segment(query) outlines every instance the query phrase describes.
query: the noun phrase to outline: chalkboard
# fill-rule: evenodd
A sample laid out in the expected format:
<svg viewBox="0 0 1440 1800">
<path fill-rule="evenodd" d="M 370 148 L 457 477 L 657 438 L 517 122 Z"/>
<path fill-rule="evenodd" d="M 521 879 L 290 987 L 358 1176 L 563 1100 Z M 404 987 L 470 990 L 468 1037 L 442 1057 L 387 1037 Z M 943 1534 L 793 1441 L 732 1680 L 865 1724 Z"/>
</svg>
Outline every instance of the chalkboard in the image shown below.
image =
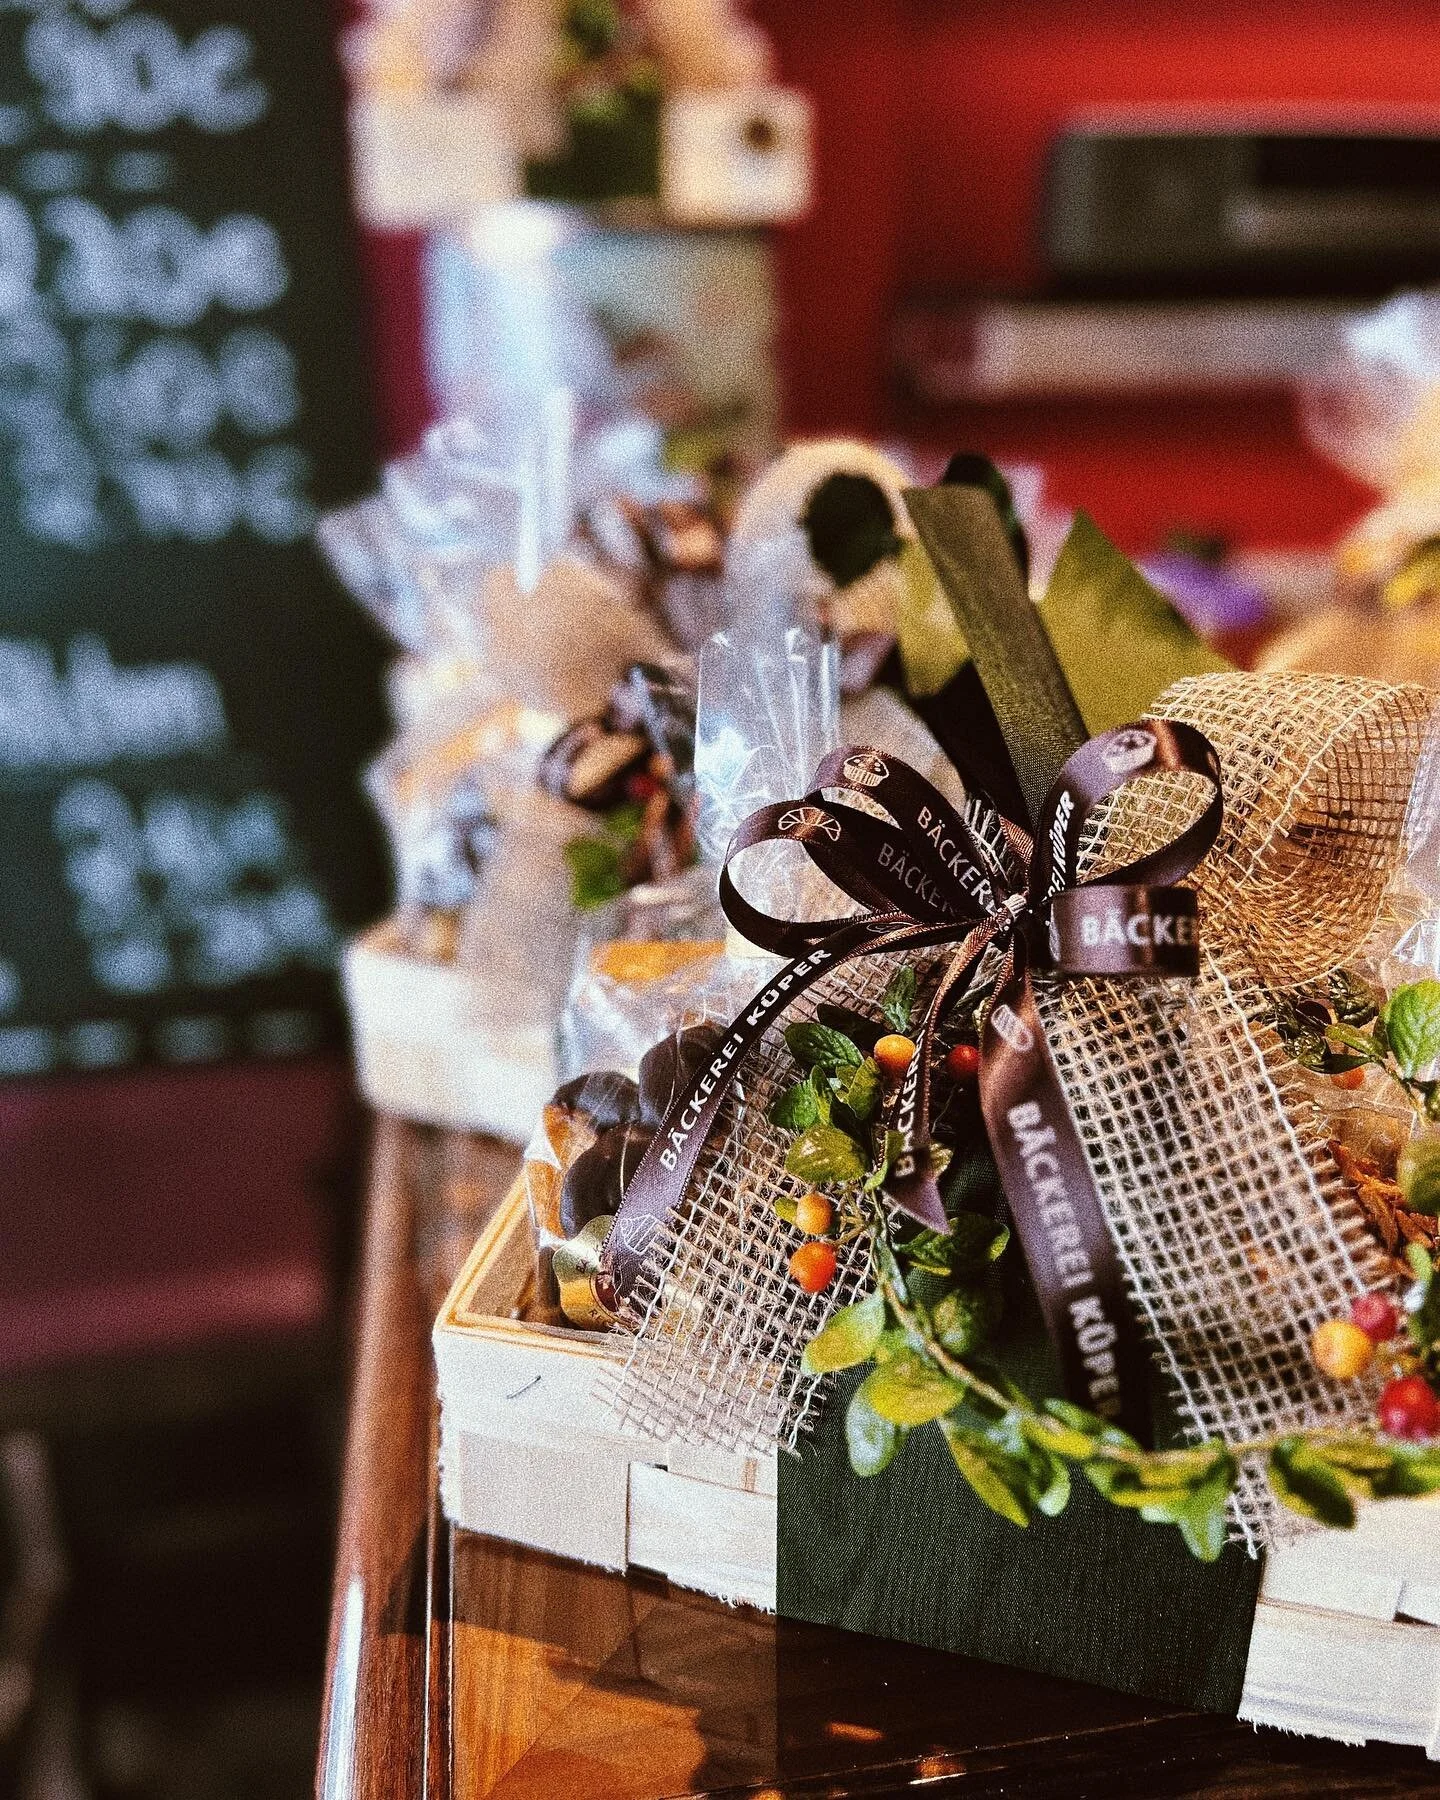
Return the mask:
<svg viewBox="0 0 1440 1800">
<path fill-rule="evenodd" d="M 0 1075 L 303 1052 L 337 1035 L 334 967 L 343 934 L 382 908 L 385 862 L 356 775 L 382 735 L 379 642 L 324 571 L 309 541 L 317 512 L 362 490 L 373 478 L 348 217 L 342 113 L 328 7 L 319 0 L 0 0 Z"/>
</svg>

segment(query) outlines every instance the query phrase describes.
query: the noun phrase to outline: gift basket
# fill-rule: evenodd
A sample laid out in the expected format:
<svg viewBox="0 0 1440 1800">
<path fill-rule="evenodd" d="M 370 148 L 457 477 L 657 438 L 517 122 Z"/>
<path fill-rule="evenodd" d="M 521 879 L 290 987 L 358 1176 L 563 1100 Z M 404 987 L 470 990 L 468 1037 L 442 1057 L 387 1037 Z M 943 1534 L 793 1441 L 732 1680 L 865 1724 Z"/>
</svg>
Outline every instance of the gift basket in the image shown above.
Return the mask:
<svg viewBox="0 0 1440 1800">
<path fill-rule="evenodd" d="M 561 395 L 535 419 L 480 427 L 462 419 L 433 430 L 419 452 L 388 468 L 380 494 L 323 521 L 320 538 L 337 571 L 402 649 L 390 686 L 400 732 L 366 778 L 393 844 L 399 903 L 395 916 L 350 947 L 345 968 L 361 1084 L 373 1103 L 407 1116 L 524 1139 L 553 1081 L 553 1035 L 584 914 L 640 882 L 668 879 L 694 858 L 689 799 L 694 707 L 690 669 L 663 611 L 666 569 L 630 570 L 596 550 L 588 521 L 623 500 L 641 527 L 666 486 L 652 470 L 615 468 L 601 430 L 577 442 Z"/>
<path fill-rule="evenodd" d="M 1379 490 L 1380 499 L 1335 546 L 1329 605 L 1282 634 L 1265 649 L 1260 666 L 1368 675 L 1387 680 L 1440 684 L 1440 348 L 1440 297 L 1412 292 L 1356 317 L 1347 327 L 1343 352 L 1330 369 L 1301 389 L 1302 416 L 1311 442 L 1350 474 Z"/>
<path fill-rule="evenodd" d="M 367 777 L 393 846 L 400 902 L 394 917 L 350 947 L 345 968 L 362 1088 L 374 1104 L 403 1116 L 525 1140 L 554 1079 L 554 1032 L 577 957 L 602 990 L 676 961 L 675 941 L 724 937 L 709 876 L 694 881 L 696 649 L 733 615 L 743 639 L 814 628 L 837 647 L 848 725 L 932 766 L 944 757 L 911 710 L 891 689 L 866 684 L 918 638 L 903 605 L 902 559 L 916 552 L 888 523 L 902 514 L 903 470 L 869 447 L 844 441 L 809 444 L 779 459 L 734 518 L 723 487 L 666 467 L 661 436 L 632 416 L 600 418 L 578 433 L 565 395 L 555 394 L 535 413 L 450 421 L 386 471 L 380 494 L 325 519 L 320 538 L 339 574 L 402 650 L 389 684 L 400 732 Z M 710 786 L 737 778 L 724 764 L 735 739 L 729 727 L 700 750 L 714 764 Z M 703 820 L 715 861 L 740 813 L 731 806 L 723 830 Z M 707 682 L 723 696 L 731 674 L 714 649 Z M 803 761 L 787 767 L 784 786 L 798 782 Z"/>
<path fill-rule="evenodd" d="M 715 877 L 733 948 L 667 973 L 658 1034 L 633 1067 L 593 1067 L 553 1098 L 523 1178 L 449 1299 L 435 1331 L 446 1423 L 445 1502 L 464 1522 L 618 1567 L 633 1563 L 792 1615 L 1095 1680 L 1303 1731 L 1433 1745 L 1440 1684 L 1440 1591 L 1432 1550 L 1440 1476 L 1440 1295 L 1433 1285 L 1440 988 L 1435 972 L 1436 699 L 1425 689 L 1338 677 L 1217 670 L 1082 518 L 1037 609 L 992 483 L 953 477 L 903 502 L 1011 758 L 1019 808 L 1007 813 L 977 782 L 937 784 L 882 744 L 828 746 L 789 794 L 766 793 L 733 827 Z M 1150 693 L 1124 718 L 1114 671 L 1076 648 L 1098 590 L 1132 613 Z M 550 1480 L 543 1522 L 524 1514 L 533 1474 L 507 1478 L 534 1451 Z M 465 1329 L 483 1318 L 491 1353 L 465 1361 Z"/>
<path fill-rule="evenodd" d="M 644 203 L 667 219 L 686 226 L 757 225 L 787 221 L 804 214 L 810 193 L 810 113 L 805 96 L 774 84 L 769 41 L 726 0 L 592 1 L 584 5 L 528 0 L 483 5 L 477 0 L 372 0 L 349 40 L 349 63 L 357 93 L 350 112 L 357 196 L 363 217 L 385 229 L 442 223 L 479 206 L 524 195 L 592 204 Z"/>
</svg>

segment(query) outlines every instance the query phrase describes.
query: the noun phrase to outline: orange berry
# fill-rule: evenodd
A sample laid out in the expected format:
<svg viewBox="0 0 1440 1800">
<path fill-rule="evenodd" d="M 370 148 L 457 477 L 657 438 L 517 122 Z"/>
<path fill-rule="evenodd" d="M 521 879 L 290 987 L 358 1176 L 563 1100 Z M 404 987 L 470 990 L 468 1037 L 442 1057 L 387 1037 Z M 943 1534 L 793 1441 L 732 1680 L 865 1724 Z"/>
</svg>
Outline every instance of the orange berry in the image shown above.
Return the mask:
<svg viewBox="0 0 1440 1800">
<path fill-rule="evenodd" d="M 916 1043 L 902 1034 L 886 1034 L 876 1042 L 873 1052 L 874 1060 L 886 1078 L 893 1082 L 898 1082 L 904 1074 L 916 1052 Z"/>
<path fill-rule="evenodd" d="M 945 1059 L 946 1072 L 957 1082 L 969 1081 L 977 1076 L 980 1064 L 980 1052 L 976 1045 L 961 1042 L 951 1049 Z"/>
<path fill-rule="evenodd" d="M 1337 1088 L 1348 1091 L 1354 1091 L 1363 1086 L 1365 1078 L 1365 1067 L 1362 1065 L 1333 1075 L 1329 1078 Z"/>
<path fill-rule="evenodd" d="M 835 1251 L 828 1243 L 813 1240 L 800 1246 L 789 1259 L 788 1272 L 799 1287 L 808 1294 L 817 1294 L 827 1287 L 834 1277 L 837 1264 Z"/>
<path fill-rule="evenodd" d="M 1356 1378 L 1369 1366 L 1374 1354 L 1374 1341 L 1355 1324 L 1348 1320 L 1335 1319 L 1325 1322 L 1316 1329 L 1311 1338 L 1311 1355 L 1316 1367 L 1330 1379 L 1344 1381 Z"/>
<path fill-rule="evenodd" d="M 820 1193 L 812 1191 L 802 1196 L 796 1203 L 795 1222 L 799 1230 L 812 1237 L 823 1237 L 830 1231 L 834 1210 L 831 1201 Z"/>
</svg>

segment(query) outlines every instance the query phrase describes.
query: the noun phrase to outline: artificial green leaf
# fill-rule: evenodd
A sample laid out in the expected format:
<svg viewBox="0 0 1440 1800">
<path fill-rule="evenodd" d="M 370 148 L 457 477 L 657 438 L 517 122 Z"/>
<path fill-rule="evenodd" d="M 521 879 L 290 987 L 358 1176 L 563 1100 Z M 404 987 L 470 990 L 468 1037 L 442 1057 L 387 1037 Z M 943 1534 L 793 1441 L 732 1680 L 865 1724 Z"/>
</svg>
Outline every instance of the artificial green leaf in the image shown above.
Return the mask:
<svg viewBox="0 0 1440 1800">
<path fill-rule="evenodd" d="M 1301 1437 L 1288 1437 L 1280 1441 L 1271 1452 L 1267 1469 L 1270 1485 L 1283 1504 L 1297 1512 L 1334 1528 L 1352 1528 L 1356 1520 L 1353 1501 L 1342 1480 Z"/>
<path fill-rule="evenodd" d="M 1139 718 L 1147 712 L 1159 694 L 1181 677 L 1225 671 L 1231 666 L 1192 631 L 1170 601 L 1156 591 L 1085 513 L 1079 512 L 1065 541 L 1040 608 L 1043 621 L 1089 732 L 1097 733 Z"/>
<path fill-rule="evenodd" d="M 982 1214 L 962 1210 L 953 1217 L 949 1237 L 951 1271 L 957 1274 L 969 1272 L 997 1262 L 1009 1244 L 1011 1234 L 1009 1228 Z"/>
<path fill-rule="evenodd" d="M 1157 1452 L 1136 1466 L 1141 1484 L 1157 1487 L 1189 1485 L 1208 1478 L 1220 1460 L 1228 1455 L 1223 1443 L 1211 1442 L 1186 1450 Z"/>
<path fill-rule="evenodd" d="M 1406 1298 L 1405 1305 L 1407 1332 L 1413 1344 L 1424 1352 L 1440 1340 L 1440 1283 L 1435 1280 L 1431 1256 L 1422 1245 L 1412 1244 L 1407 1247 L 1406 1257 L 1415 1279 L 1414 1285 Z"/>
<path fill-rule="evenodd" d="M 883 1295 L 877 1291 L 859 1302 L 837 1311 L 822 1330 L 806 1347 L 802 1357 L 802 1367 L 807 1375 L 816 1376 L 848 1368 L 869 1360 L 885 1329 L 887 1310 Z"/>
<path fill-rule="evenodd" d="M 899 1246 L 899 1252 L 910 1265 L 936 1274 L 958 1276 L 979 1274 L 1002 1255 L 1010 1239 L 1009 1229 L 984 1215 L 971 1212 L 959 1212 L 952 1218 L 950 1232 L 943 1234 L 928 1229 L 916 1232 Z"/>
<path fill-rule="evenodd" d="M 1336 1017 L 1343 1023 L 1356 1026 L 1370 1023 L 1377 1017 L 1378 1007 L 1375 993 L 1361 977 L 1344 969 L 1334 969 L 1327 978 L 1328 996 Z"/>
<path fill-rule="evenodd" d="M 1440 536 L 1431 536 L 1416 544 L 1408 553 L 1398 569 L 1387 579 L 1381 590 L 1381 602 L 1386 609 L 1398 610 L 1432 598 L 1440 589 Z"/>
<path fill-rule="evenodd" d="M 874 1045 L 885 1029 L 883 1024 L 864 1015 L 852 1008 L 829 1002 L 822 1002 L 815 1008 L 818 1022 L 848 1037 L 861 1053 L 868 1054 L 873 1051 Z"/>
<path fill-rule="evenodd" d="M 1391 1468 L 1382 1476 L 1377 1476 L 1374 1486 L 1376 1494 L 1385 1497 L 1418 1497 L 1440 1490 L 1440 1449 L 1428 1447 L 1420 1448 L 1396 1446 L 1393 1451 Z"/>
<path fill-rule="evenodd" d="M 1079 1461 L 1090 1455 L 1095 1441 L 1083 1432 L 1062 1424 L 1059 1420 L 1039 1415 L 1022 1415 L 1022 1428 L 1029 1440 L 1050 1453 Z"/>
<path fill-rule="evenodd" d="M 867 1122 L 878 1108 L 882 1091 L 882 1083 L 879 1069 L 873 1058 L 867 1056 L 846 1078 L 842 1075 L 839 1099 L 860 1124 Z"/>
<path fill-rule="evenodd" d="M 998 1417 L 1013 1412 L 1019 1413 L 1023 1409 L 1028 1412 L 1030 1405 L 1029 1397 L 1019 1385 L 994 1364 L 983 1357 L 974 1357 L 969 1365 L 973 1373 L 989 1385 L 1008 1397 L 1009 1406 L 996 1412 L 994 1405 L 973 1391 L 967 1397 L 972 1409 L 983 1412 L 988 1411 Z"/>
<path fill-rule="evenodd" d="M 914 967 L 907 964 L 896 969 L 879 1001 L 879 1007 L 885 1019 L 895 1032 L 903 1033 L 909 1025 L 915 999 L 917 980 Z"/>
<path fill-rule="evenodd" d="M 854 1138 L 832 1125 L 822 1123 L 812 1126 L 793 1141 L 786 1156 L 785 1168 L 791 1174 L 814 1185 L 833 1182 L 858 1181 L 866 1174 L 868 1163 L 864 1150 Z"/>
<path fill-rule="evenodd" d="M 1044 1411 L 1059 1420 L 1068 1427 L 1092 1440 L 1104 1442 L 1122 1442 L 1130 1447 L 1138 1448 L 1134 1441 L 1098 1415 L 1063 1399 L 1047 1399 L 1043 1404 Z"/>
<path fill-rule="evenodd" d="M 951 1269 L 947 1237 L 926 1228 L 916 1233 L 897 1247 L 900 1254 L 911 1268 L 939 1275 L 948 1275 Z"/>
<path fill-rule="evenodd" d="M 785 1042 L 792 1056 L 801 1064 L 834 1069 L 857 1066 L 863 1059 L 860 1052 L 848 1035 L 814 1021 L 804 1021 L 789 1024 L 784 1031 Z"/>
<path fill-rule="evenodd" d="M 779 1096 L 772 1105 L 768 1115 L 771 1123 L 784 1130 L 802 1131 L 819 1120 L 820 1112 L 815 1089 L 808 1080 L 792 1086 Z"/>
<path fill-rule="evenodd" d="M 1134 1470 L 1119 1464 L 1098 1460 L 1085 1465 L 1085 1471 L 1099 1491 L 1114 1505 L 1135 1510 L 1152 1510 L 1156 1518 L 1170 1523 L 1176 1518 L 1192 1490 L 1188 1484 L 1152 1487 L 1141 1484 Z"/>
<path fill-rule="evenodd" d="M 1324 1034 L 1327 1049 L 1334 1055 L 1342 1056 L 1348 1052 L 1351 1058 L 1359 1062 L 1378 1061 L 1381 1054 L 1377 1049 L 1372 1035 L 1351 1026 L 1332 1022 Z"/>
<path fill-rule="evenodd" d="M 909 1338 L 904 1328 L 892 1327 L 883 1331 L 872 1352 L 873 1360 L 878 1363 L 890 1361 L 899 1355 L 910 1350 Z"/>
<path fill-rule="evenodd" d="M 1044 1474 L 1043 1483 L 1032 1485 L 1031 1497 L 1038 1510 L 1048 1517 L 1055 1517 L 1065 1510 L 1071 1494 L 1071 1477 L 1065 1462 L 1057 1455 L 1043 1453 L 1040 1459 Z"/>
<path fill-rule="evenodd" d="M 644 823 L 645 807 L 642 802 L 626 801 L 610 809 L 604 816 L 605 830 L 620 843 L 627 845 L 634 842 L 640 835 Z"/>
<path fill-rule="evenodd" d="M 883 1187 L 892 1164 L 904 1148 L 902 1135 L 892 1130 L 885 1133 L 881 1160 L 866 1179 L 864 1185 L 867 1191 L 874 1192 Z"/>
<path fill-rule="evenodd" d="M 984 1437 L 1007 1453 L 1025 1471 L 1026 1495 L 1030 1502 L 1048 1516 L 1057 1516 L 1068 1503 L 1071 1487 L 1069 1472 L 1063 1460 L 1026 1430 L 1027 1421 L 1031 1416 L 1022 1401 L 985 1430 Z"/>
<path fill-rule="evenodd" d="M 961 1384 L 944 1375 L 926 1359 L 912 1350 L 904 1352 L 877 1366 L 859 1389 L 875 1412 L 895 1425 L 909 1427 L 922 1425 L 942 1416 L 958 1404 L 965 1392 Z"/>
<path fill-rule="evenodd" d="M 1131 1496 L 1120 1503 L 1138 1506 L 1143 1504 L 1158 1503 L 1165 1492 L 1164 1488 L 1142 1488 L 1133 1456 L 1123 1460 L 1093 1455 L 1084 1465 L 1084 1472 L 1098 1491 L 1109 1499 L 1118 1494 Z M 1046 1401 L 1046 1408 L 1079 1430 L 1099 1426 L 1097 1447 L 1113 1447 L 1139 1454 L 1140 1447 L 1134 1438 L 1120 1429 L 1066 1402 Z"/>
<path fill-rule="evenodd" d="M 564 858 L 570 873 L 572 902 L 579 910 L 591 910 L 605 904 L 625 891 L 627 886 L 620 849 L 613 843 L 600 837 L 584 836 L 572 840 L 565 845 Z"/>
<path fill-rule="evenodd" d="M 898 1435 L 894 1425 L 877 1414 L 865 1398 L 863 1385 L 852 1397 L 845 1415 L 845 1436 L 851 1467 L 857 1476 L 866 1477 L 876 1475 L 886 1467 L 894 1456 Z"/>
<path fill-rule="evenodd" d="M 906 689 L 911 696 L 920 700 L 941 692 L 969 659 L 968 646 L 925 550 L 917 541 L 904 542 L 899 555 L 900 582 L 896 611 L 896 635 Z"/>
<path fill-rule="evenodd" d="M 1187 1488 L 1161 1491 L 1158 1496 L 1144 1501 L 1139 1507 L 1140 1517 L 1145 1523 L 1176 1525 L 1180 1524 L 1194 1498 L 1195 1489 Z"/>
<path fill-rule="evenodd" d="M 1427 979 L 1399 987 L 1389 997 L 1381 1014 L 1397 1069 L 1405 1079 L 1421 1079 L 1440 1056 L 1440 980 Z"/>
<path fill-rule="evenodd" d="M 1323 1460 L 1338 1470 L 1347 1470 L 1370 1475 L 1383 1474 L 1393 1466 L 1396 1452 L 1393 1447 L 1377 1442 L 1374 1438 L 1358 1435 L 1344 1438 L 1323 1438 L 1312 1440 L 1312 1447 Z"/>
<path fill-rule="evenodd" d="M 798 1212 L 798 1201 L 793 1195 L 780 1194 L 774 1197 L 772 1204 L 776 1215 L 783 1221 L 792 1225 L 797 1224 Z"/>
<path fill-rule="evenodd" d="M 1001 1292 L 994 1279 L 986 1283 L 953 1289 L 942 1297 L 933 1309 L 932 1325 L 939 1342 L 950 1354 L 963 1359 L 971 1355 L 989 1339 L 999 1322 L 1002 1308 Z"/>
<path fill-rule="evenodd" d="M 1029 1515 L 1025 1500 L 1027 1480 L 1024 1464 L 946 1419 L 941 1427 L 957 1469 L 980 1500 L 1001 1517 L 1022 1528 L 1029 1524 Z"/>
<path fill-rule="evenodd" d="M 1202 1562 L 1215 1562 L 1224 1550 L 1228 1528 L 1227 1503 L 1237 1474 L 1233 1460 L 1227 1459 L 1226 1464 L 1210 1479 L 1194 1491 L 1177 1521 L 1185 1542 L 1192 1555 Z"/>
<path fill-rule="evenodd" d="M 1404 1196 L 1406 1204 L 1411 1210 L 1433 1216 L 1440 1215 L 1440 1132 L 1426 1132 L 1406 1142 L 1398 1158 L 1396 1178 Z"/>
</svg>

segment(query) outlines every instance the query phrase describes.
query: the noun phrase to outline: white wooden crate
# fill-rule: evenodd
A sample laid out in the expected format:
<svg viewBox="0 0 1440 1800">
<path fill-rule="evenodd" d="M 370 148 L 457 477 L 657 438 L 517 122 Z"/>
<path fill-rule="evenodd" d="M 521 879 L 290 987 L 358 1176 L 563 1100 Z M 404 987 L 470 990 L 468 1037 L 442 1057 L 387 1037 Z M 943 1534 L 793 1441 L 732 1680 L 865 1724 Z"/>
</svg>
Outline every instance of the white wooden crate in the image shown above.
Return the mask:
<svg viewBox="0 0 1440 1800">
<path fill-rule="evenodd" d="M 403 950 L 397 928 L 387 921 L 349 944 L 344 963 L 345 991 L 351 1019 L 357 1077 L 362 1093 L 374 1108 L 408 1119 L 491 1135 L 524 1144 L 556 1084 L 552 1025 L 546 1022 L 500 1030 L 488 1022 L 495 1010 L 484 972 L 414 957 Z"/>
<path fill-rule="evenodd" d="M 605 1348 L 599 1334 L 526 1323 L 513 1317 L 532 1275 L 533 1239 L 524 1187 L 518 1181 L 461 1271 L 441 1310 L 433 1334 L 442 1410 L 441 1495 L 447 1516 L 464 1527 L 613 1570 L 633 1566 L 657 1571 L 680 1585 L 774 1610 L 776 1564 L 776 1461 L 648 1440 L 615 1430 L 593 1393 Z"/>
<path fill-rule="evenodd" d="M 1246 1670 L 1240 1717 L 1250 1722 L 1353 1743 L 1376 1741 L 1423 1746 L 1431 1759 L 1440 1759 L 1440 1497 L 1361 1504 L 1359 1522 L 1352 1532 L 1316 1532 L 1268 1556 Z"/>
<path fill-rule="evenodd" d="M 517 1183 L 458 1278 L 435 1324 L 434 1341 L 442 1403 L 442 1496 L 447 1514 L 461 1526 L 614 1569 L 635 1566 L 658 1571 L 681 1585 L 775 1609 L 777 1472 L 775 1461 L 655 1443 L 614 1431 L 593 1395 L 603 1342 L 594 1334 L 528 1325 L 512 1318 L 532 1272 L 532 1241 L 523 1188 Z M 1255 1620 L 1239 1714 L 1245 1721 L 1353 1743 L 1376 1741 L 1418 1745 L 1440 1760 L 1440 1498 L 1366 1504 L 1355 1532 L 1317 1532 L 1268 1557 Z"/>
</svg>

